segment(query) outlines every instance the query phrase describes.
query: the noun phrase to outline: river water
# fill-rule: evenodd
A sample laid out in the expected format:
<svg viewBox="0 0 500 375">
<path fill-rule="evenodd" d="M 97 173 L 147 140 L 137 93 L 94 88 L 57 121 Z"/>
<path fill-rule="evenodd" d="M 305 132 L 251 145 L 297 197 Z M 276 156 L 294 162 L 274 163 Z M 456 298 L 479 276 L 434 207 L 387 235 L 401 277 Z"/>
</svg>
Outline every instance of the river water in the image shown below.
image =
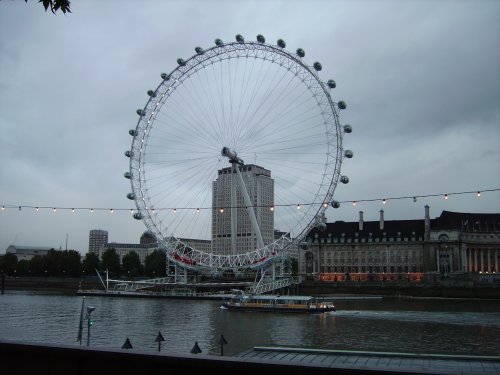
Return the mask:
<svg viewBox="0 0 500 375">
<path fill-rule="evenodd" d="M 220 354 L 219 340 L 222 333 L 228 343 L 224 348 L 224 355 L 235 355 L 256 346 L 287 346 L 323 349 L 339 349 L 423 353 L 484 355 L 500 355 L 500 301 L 476 300 L 402 300 L 393 299 L 371 300 L 335 300 L 336 312 L 318 315 L 227 311 L 220 308 L 220 301 L 101 297 L 85 297 L 85 304 L 96 308 L 92 315 L 90 346 L 120 348 L 128 336 L 135 350 L 157 351 L 156 336 L 160 330 L 166 341 L 162 343 L 162 351 L 188 353 L 196 341 L 204 354 Z M 0 339 L 9 340 L 76 345 L 82 297 L 32 292 L 9 291 L 0 296 Z M 83 345 L 87 344 L 87 326 L 84 322 Z"/>
</svg>

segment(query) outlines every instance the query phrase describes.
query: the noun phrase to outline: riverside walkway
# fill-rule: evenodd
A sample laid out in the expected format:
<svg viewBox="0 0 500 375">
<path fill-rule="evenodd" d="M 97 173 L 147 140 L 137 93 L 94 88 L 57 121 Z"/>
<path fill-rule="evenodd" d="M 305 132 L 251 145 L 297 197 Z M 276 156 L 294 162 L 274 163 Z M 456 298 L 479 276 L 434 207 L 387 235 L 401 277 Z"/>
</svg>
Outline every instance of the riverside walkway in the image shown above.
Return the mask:
<svg viewBox="0 0 500 375">
<path fill-rule="evenodd" d="M 161 373 L 182 374 L 198 374 L 281 375 L 312 374 L 316 375 L 331 374 L 339 375 L 346 374 L 472 374 L 500 374 L 500 357 L 444 356 L 397 353 L 382 353 L 316 350 L 309 349 L 256 347 L 237 356 L 226 357 L 210 355 L 151 352 L 123 349 L 119 350 L 103 348 L 27 343 L 0 340 L 0 365 L 2 370 L 9 369 L 14 374 L 40 375 L 51 374 L 77 375 L 114 374 L 157 374 Z"/>
<path fill-rule="evenodd" d="M 473 375 L 500 374 L 500 356 L 482 356 L 400 353 L 335 350 L 325 350 L 279 347 L 256 347 L 237 356 L 246 359 L 262 360 L 319 368 L 330 368 L 335 374 L 342 370 L 350 370 L 386 373 L 403 374 L 413 373 L 418 374 L 462 374 Z"/>
</svg>

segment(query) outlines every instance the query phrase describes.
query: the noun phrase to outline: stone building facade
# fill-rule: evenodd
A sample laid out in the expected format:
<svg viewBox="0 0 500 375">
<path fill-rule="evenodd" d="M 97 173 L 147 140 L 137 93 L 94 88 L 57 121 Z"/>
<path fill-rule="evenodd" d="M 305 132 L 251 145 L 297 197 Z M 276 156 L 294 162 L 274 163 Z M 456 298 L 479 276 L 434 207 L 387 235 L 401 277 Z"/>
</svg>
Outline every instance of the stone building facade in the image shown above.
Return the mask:
<svg viewBox="0 0 500 375">
<path fill-rule="evenodd" d="M 499 272 L 500 246 L 500 214 L 480 214 L 443 211 L 439 217 L 430 220 L 429 206 L 425 206 L 425 217 L 421 220 L 385 220 L 382 209 L 379 221 L 364 221 L 362 211 L 357 222 L 348 222 L 338 221 L 327 224 L 325 230 L 314 229 L 310 232 L 299 256 L 299 273 L 303 275 L 324 281 L 388 281 L 403 280 L 408 282 L 421 283 L 424 279 L 435 280 L 454 275 L 477 273 L 491 274 Z"/>
</svg>

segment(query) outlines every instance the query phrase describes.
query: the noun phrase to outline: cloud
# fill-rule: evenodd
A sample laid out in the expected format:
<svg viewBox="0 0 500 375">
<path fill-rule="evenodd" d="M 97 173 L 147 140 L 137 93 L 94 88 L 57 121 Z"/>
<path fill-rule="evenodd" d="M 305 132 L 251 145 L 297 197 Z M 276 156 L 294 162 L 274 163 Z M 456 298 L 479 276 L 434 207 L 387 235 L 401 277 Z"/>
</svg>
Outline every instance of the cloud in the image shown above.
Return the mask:
<svg viewBox="0 0 500 375">
<path fill-rule="evenodd" d="M 498 2 L 358 1 L 268 1 L 232 1 L 106 2 L 73 3 L 71 14 L 53 16 L 35 3 L 0 2 L 0 160 L 0 204 L 132 208 L 135 204 L 124 197 L 132 188 L 122 174 L 129 169 L 129 161 L 122 153 L 130 147 L 132 139 L 128 133 L 137 123 L 136 109 L 143 107 L 148 99 L 146 92 L 161 83 L 160 73 L 173 71 L 178 57 L 188 59 L 196 46 L 207 47 L 214 45 L 215 37 L 230 42 L 238 32 L 250 41 L 262 33 L 270 44 L 283 37 L 290 52 L 303 47 L 307 64 L 319 61 L 323 67 L 320 77 L 337 81 L 337 87 L 332 93 L 335 100 L 346 100 L 348 107 L 340 116 L 342 124 L 350 123 L 355 131 L 344 136 L 344 148 L 354 150 L 354 159 L 344 159 L 342 173 L 350 177 L 351 183 L 337 187 L 336 198 L 342 200 L 468 190 L 499 187 L 500 101 L 500 6 Z M 106 228 L 114 241 L 135 242 L 146 226 L 130 217 L 129 211 L 116 212 L 111 220 L 108 212 L 74 216 L 49 211 L 37 216 L 28 210 L 0 212 L 0 252 L 15 240 L 18 244 L 56 246 L 67 233 L 77 249 L 86 251 L 89 229 Z M 392 202 L 385 205 L 386 219 L 423 217 L 423 204 L 428 203 L 437 217 L 438 210 L 500 212 L 499 193 L 489 193 L 477 200 L 463 196 L 448 200 L 422 199 L 416 203 Z M 356 220 L 358 208 L 345 204 L 338 210 L 328 209 L 329 219 Z M 379 202 L 364 205 L 365 219 L 376 218 L 381 206 Z"/>
</svg>

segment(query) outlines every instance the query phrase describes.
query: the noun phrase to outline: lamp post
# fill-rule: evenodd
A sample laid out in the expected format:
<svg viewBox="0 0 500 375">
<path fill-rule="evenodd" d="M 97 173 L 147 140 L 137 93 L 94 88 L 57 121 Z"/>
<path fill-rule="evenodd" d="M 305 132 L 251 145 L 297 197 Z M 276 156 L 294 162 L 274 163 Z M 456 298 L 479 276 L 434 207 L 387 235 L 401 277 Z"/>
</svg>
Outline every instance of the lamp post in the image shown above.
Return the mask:
<svg viewBox="0 0 500 375">
<path fill-rule="evenodd" d="M 90 336 L 90 328 L 92 324 L 91 315 L 91 314 L 95 309 L 95 307 L 91 306 L 87 306 L 87 324 L 88 328 L 87 341 L 87 346 L 89 346 Z"/>
</svg>

